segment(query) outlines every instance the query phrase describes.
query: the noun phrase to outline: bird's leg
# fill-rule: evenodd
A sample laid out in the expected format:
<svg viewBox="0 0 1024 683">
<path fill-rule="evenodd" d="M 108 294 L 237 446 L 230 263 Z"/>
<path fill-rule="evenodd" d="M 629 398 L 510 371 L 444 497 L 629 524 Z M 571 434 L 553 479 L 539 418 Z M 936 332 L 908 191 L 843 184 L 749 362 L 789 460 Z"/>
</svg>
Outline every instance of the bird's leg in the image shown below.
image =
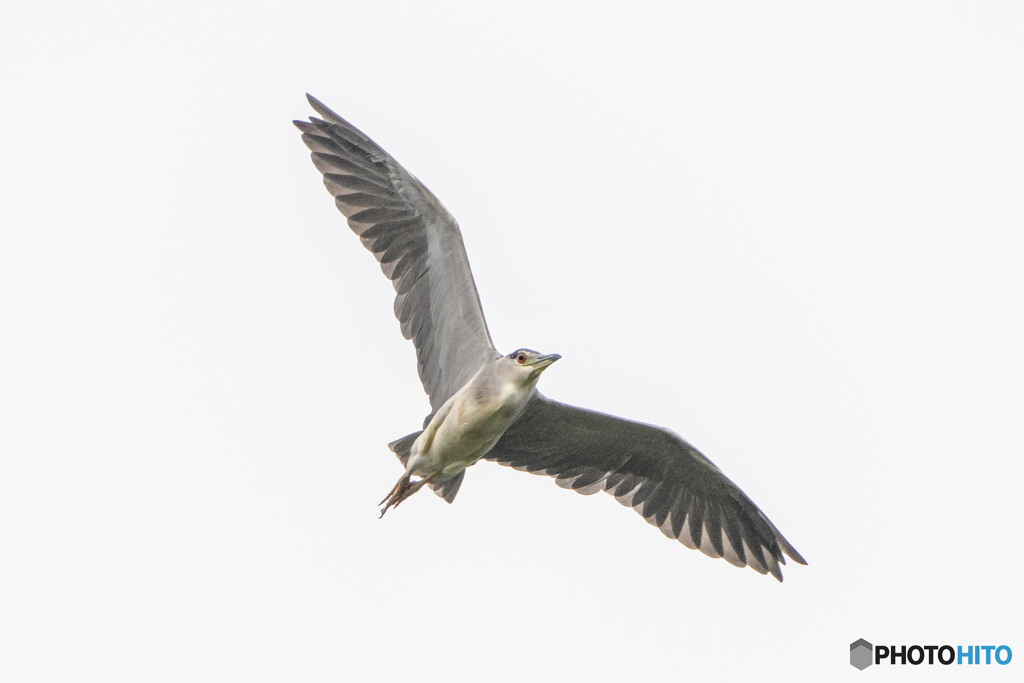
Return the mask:
<svg viewBox="0 0 1024 683">
<path fill-rule="evenodd" d="M 410 477 L 409 473 L 403 475 L 379 504 L 380 505 L 388 504 L 381 513 L 379 517 L 383 517 L 386 512 L 401 496 L 405 489 L 409 487 Z"/>
<path fill-rule="evenodd" d="M 425 484 L 438 473 L 433 471 L 431 474 L 416 481 L 411 481 L 411 474 L 407 473 L 402 476 L 388 494 L 379 505 L 385 506 L 380 515 L 381 519 L 390 507 L 397 507 L 400 503 L 414 494 Z"/>
</svg>

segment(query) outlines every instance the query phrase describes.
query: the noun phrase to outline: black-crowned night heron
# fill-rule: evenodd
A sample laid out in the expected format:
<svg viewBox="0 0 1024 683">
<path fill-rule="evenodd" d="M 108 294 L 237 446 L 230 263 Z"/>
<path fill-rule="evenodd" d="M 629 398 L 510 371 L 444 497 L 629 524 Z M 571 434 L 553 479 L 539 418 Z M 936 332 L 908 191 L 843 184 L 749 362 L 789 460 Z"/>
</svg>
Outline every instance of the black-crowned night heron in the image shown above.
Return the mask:
<svg viewBox="0 0 1024 683">
<path fill-rule="evenodd" d="M 388 445 L 406 469 L 384 501 L 382 515 L 426 485 L 451 504 L 469 467 L 482 457 L 520 470 L 554 477 L 558 485 L 587 495 L 604 490 L 670 537 L 707 555 L 781 579 L 785 557 L 807 564 L 757 506 L 705 456 L 670 430 L 551 401 L 535 389 L 541 373 L 561 356 L 520 349 L 504 356 L 492 345 L 457 222 L 431 192 L 367 136 L 312 97 L 307 98 L 320 117 L 296 123 L 328 190 L 353 230 L 376 258 L 397 292 L 394 308 L 404 336 L 415 343 L 419 374 L 433 409 L 422 429 Z"/>
</svg>

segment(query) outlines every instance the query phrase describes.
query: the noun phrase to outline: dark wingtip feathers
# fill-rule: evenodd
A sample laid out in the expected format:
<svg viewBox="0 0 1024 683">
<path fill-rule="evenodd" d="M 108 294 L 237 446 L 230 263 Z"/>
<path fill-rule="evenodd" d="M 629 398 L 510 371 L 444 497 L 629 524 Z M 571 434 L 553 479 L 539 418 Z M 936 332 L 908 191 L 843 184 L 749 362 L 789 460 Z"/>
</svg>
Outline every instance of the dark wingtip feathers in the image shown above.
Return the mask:
<svg viewBox="0 0 1024 683">
<path fill-rule="evenodd" d="M 783 552 L 790 557 L 793 561 L 805 566 L 809 564 L 784 538 L 780 538 Z"/>
<path fill-rule="evenodd" d="M 311 95 L 307 93 L 307 99 L 309 103 L 314 109 L 326 122 L 339 125 L 357 134 L 368 141 L 370 139 L 357 128 L 322 103 Z M 311 117 L 311 120 L 317 121 Z"/>
<path fill-rule="evenodd" d="M 310 94 L 306 93 L 307 100 L 317 113 L 324 117 L 326 119 L 335 119 L 340 118 L 336 113 L 331 110 L 325 105 Z"/>
</svg>

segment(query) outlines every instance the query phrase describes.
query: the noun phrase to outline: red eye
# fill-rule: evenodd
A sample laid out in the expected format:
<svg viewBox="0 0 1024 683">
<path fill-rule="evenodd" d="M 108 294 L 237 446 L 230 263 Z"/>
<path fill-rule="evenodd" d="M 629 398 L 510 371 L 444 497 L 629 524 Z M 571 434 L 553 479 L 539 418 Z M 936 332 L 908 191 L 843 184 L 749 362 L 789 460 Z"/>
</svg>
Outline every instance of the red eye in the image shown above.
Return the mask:
<svg viewBox="0 0 1024 683">
<path fill-rule="evenodd" d="M 525 355 L 521 353 L 517 355 L 516 359 L 519 363 L 523 363 L 526 359 Z"/>
</svg>

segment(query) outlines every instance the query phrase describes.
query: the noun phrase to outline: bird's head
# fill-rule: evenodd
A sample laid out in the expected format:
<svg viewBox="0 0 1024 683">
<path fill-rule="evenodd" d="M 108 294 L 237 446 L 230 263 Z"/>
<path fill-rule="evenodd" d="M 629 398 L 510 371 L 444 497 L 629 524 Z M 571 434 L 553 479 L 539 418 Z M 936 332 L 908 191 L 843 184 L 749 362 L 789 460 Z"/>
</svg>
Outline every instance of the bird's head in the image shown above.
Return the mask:
<svg viewBox="0 0 1024 683">
<path fill-rule="evenodd" d="M 525 382 L 535 383 L 544 369 L 562 357 L 558 354 L 543 355 L 530 349 L 519 349 L 506 356 L 504 360 L 511 368 L 515 376 Z"/>
</svg>

